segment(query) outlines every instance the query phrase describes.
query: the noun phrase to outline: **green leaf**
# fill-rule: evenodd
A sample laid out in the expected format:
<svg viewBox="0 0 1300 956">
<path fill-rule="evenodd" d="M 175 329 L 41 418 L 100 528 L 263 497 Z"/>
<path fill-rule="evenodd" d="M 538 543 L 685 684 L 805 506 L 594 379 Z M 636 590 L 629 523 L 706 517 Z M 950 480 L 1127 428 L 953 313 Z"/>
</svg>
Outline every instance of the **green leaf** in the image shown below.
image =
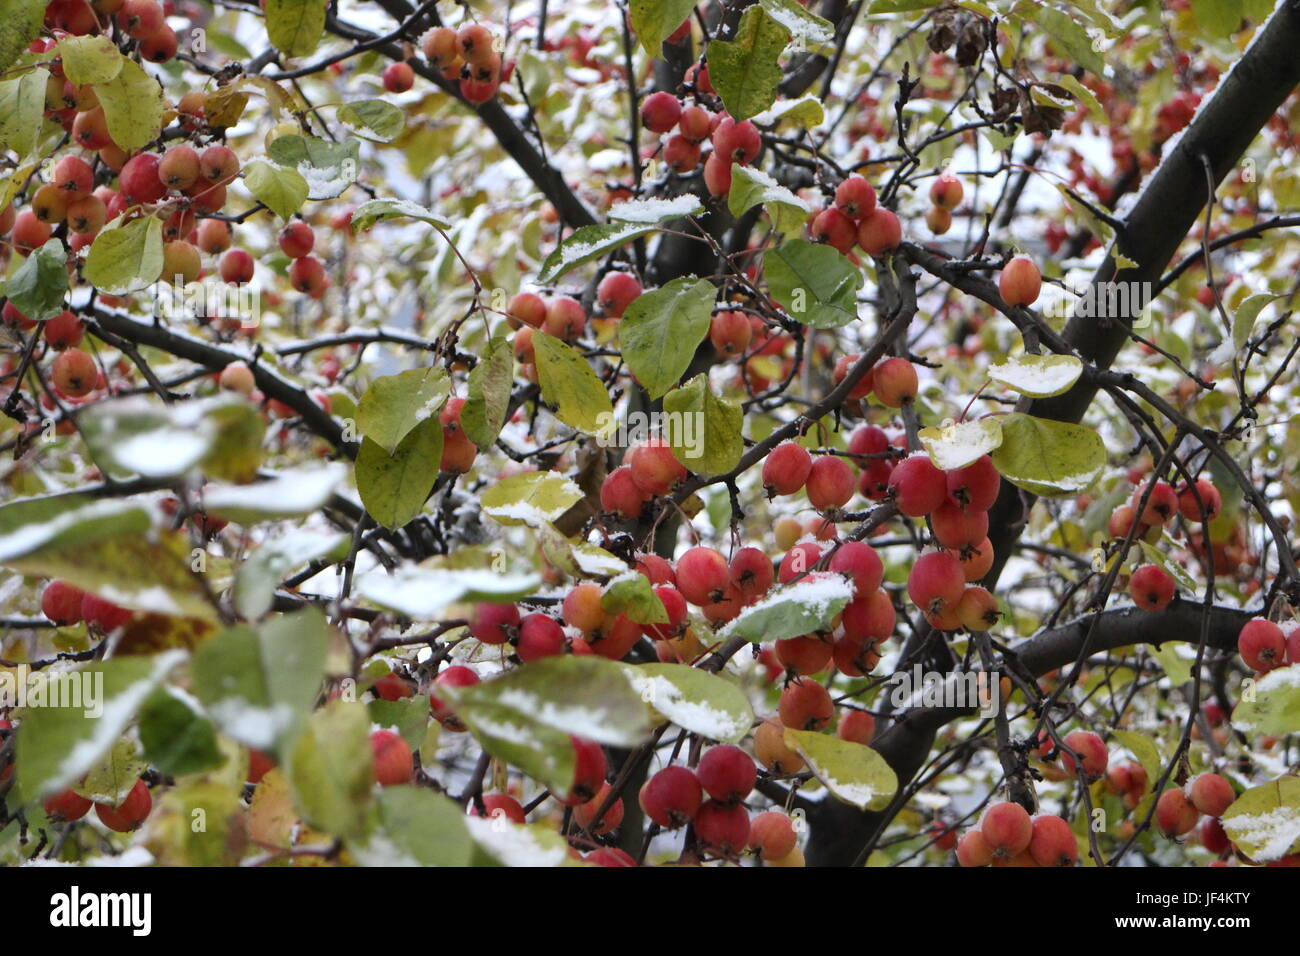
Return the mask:
<svg viewBox="0 0 1300 956">
<path fill-rule="evenodd" d="M 779 130 L 790 127 L 814 130 L 825 122 L 825 112 L 822 102 L 816 95 L 809 94 L 795 100 L 780 100 L 769 109 L 752 118 L 755 124 L 763 127 L 772 126 Z"/>
<path fill-rule="evenodd" d="M 1093 119 L 1100 124 L 1108 121 L 1104 110 L 1093 92 L 1076 78 L 1073 74 L 1065 73 L 1056 78 L 1056 82 L 1070 92 L 1077 100 L 1085 105 Z"/>
<path fill-rule="evenodd" d="M 1257 293 L 1250 296 L 1241 302 L 1238 306 L 1232 321 L 1232 333 L 1234 348 L 1239 352 L 1246 346 L 1258 318 L 1263 309 L 1279 296 L 1268 293 Z"/>
<path fill-rule="evenodd" d="M 68 786 L 96 766 L 109 751 L 151 694 L 185 657 L 184 651 L 169 651 L 151 657 L 127 656 L 80 666 L 57 679 L 69 682 L 59 692 L 67 694 L 59 706 L 29 707 L 23 711 L 22 732 L 18 735 L 16 765 L 24 793 L 39 800 Z M 89 690 L 79 699 L 72 696 L 74 687 Z"/>
<path fill-rule="evenodd" d="M 692 13 L 696 0 L 630 0 L 629 11 L 631 25 L 646 53 L 653 59 L 660 58 L 663 41 L 677 30 Z"/>
<path fill-rule="evenodd" d="M 1056 47 L 1070 59 L 1098 77 L 1104 77 L 1106 73 L 1105 61 L 1096 49 L 1084 26 L 1063 10 L 1055 6 L 1030 7 L 1025 12 L 1026 18 L 1038 24 L 1050 35 Z"/>
<path fill-rule="evenodd" d="M 831 623 L 853 597 L 853 586 L 842 575 L 831 573 L 813 573 L 793 583 L 776 588 L 757 603 L 745 608 L 740 615 L 717 632 L 717 638 L 723 641 L 735 635 L 755 643 L 801 636 L 819 631 L 829 631 Z"/>
<path fill-rule="evenodd" d="M 329 636 L 323 613 L 313 607 L 298 612 L 271 618 L 255 629 L 246 625 L 235 626 L 212 637 L 197 648 L 192 659 L 193 690 L 214 722 L 226 735 L 248 747 L 277 753 L 291 740 L 316 701 L 323 680 Z"/>
<path fill-rule="evenodd" d="M 324 32 L 328 2 L 324 0 L 267 0 L 265 7 L 266 28 L 271 43 L 288 56 L 299 57 L 312 53 L 317 47 Z"/>
<path fill-rule="evenodd" d="M 966 467 L 998 447 L 1002 440 L 1001 426 L 997 418 L 990 417 L 960 423 L 946 422 L 940 426 L 921 429 L 918 436 L 934 465 L 941 470 L 952 470 Z"/>
<path fill-rule="evenodd" d="M 250 163 L 244 167 L 245 184 L 254 197 L 260 201 L 283 219 L 287 220 L 295 214 L 307 198 L 308 190 L 307 182 L 298 171 L 258 160 Z"/>
<path fill-rule="evenodd" d="M 596 545 L 576 538 L 567 538 L 551 524 L 535 528 L 544 555 L 549 562 L 569 575 L 575 577 L 609 578 L 627 571 L 627 563 Z"/>
<path fill-rule="evenodd" d="M 636 571 L 629 571 L 610 581 L 601 597 L 601 608 L 610 616 L 622 614 L 639 624 L 651 624 L 664 623 L 669 620 L 666 609 L 646 576 Z"/>
<path fill-rule="evenodd" d="M 1300 728 L 1300 668 L 1294 665 L 1272 670 L 1259 679 L 1249 695 L 1244 695 L 1232 713 L 1232 723 L 1235 728 L 1250 735 L 1276 735 L 1283 736 L 1296 733 Z"/>
<path fill-rule="evenodd" d="M 205 474 L 214 479 L 243 483 L 251 482 L 256 478 L 263 459 L 262 442 L 266 429 L 266 421 L 252 402 L 233 396 L 212 402 L 209 413 L 215 432 L 215 439 L 211 449 L 200 464 Z"/>
<path fill-rule="evenodd" d="M 1259 863 L 1276 860 L 1300 850 L 1300 777 L 1285 776 L 1278 779 L 1243 792 L 1221 817 L 1221 822 L 1231 841 L 1252 860 Z M 1296 729 L 1293 723 L 1291 733 Z"/>
<path fill-rule="evenodd" d="M 270 480 L 238 485 L 211 484 L 204 488 L 202 502 L 204 513 L 240 524 L 248 524 L 310 515 L 324 506 L 347 475 L 347 466 L 341 462 L 329 462 L 319 465 L 308 465 L 284 470 Z"/>
<path fill-rule="evenodd" d="M 1160 664 L 1165 673 L 1176 687 L 1181 686 L 1191 680 L 1191 663 L 1180 655 L 1175 644 L 1169 643 L 1160 646 L 1151 648 L 1150 653 Z"/>
<path fill-rule="evenodd" d="M 355 181 L 359 168 L 359 142 L 353 138 L 337 142 L 294 134 L 287 134 L 272 140 L 267 149 L 268 157 L 277 164 L 297 170 L 308 184 L 308 198 L 314 200 L 330 199 L 339 196 Z"/>
<path fill-rule="evenodd" d="M 47 498 L 22 500 L 0 507 L 0 564 L 28 574 L 62 578 L 121 606 L 166 615 L 213 620 L 217 619 L 206 588 L 191 569 L 190 543 L 182 534 L 153 528 L 153 511 L 143 502 L 89 499 L 79 495 L 60 495 Z"/>
<path fill-rule="evenodd" d="M 729 41 L 713 40 L 705 49 L 710 81 L 722 99 L 727 110 L 738 123 L 765 111 L 775 102 L 783 75 L 778 60 L 791 40 L 791 31 L 771 16 L 764 6 L 755 5 L 747 8 L 742 16 L 734 39 Z"/>
<path fill-rule="evenodd" d="M 627 308 L 619 324 L 618 332 L 622 355 L 629 368 L 653 399 L 659 398 L 676 385 L 690 365 L 696 349 L 708 334 L 716 291 L 711 281 L 682 278 L 671 281 L 659 289 L 641 294 Z"/>
<path fill-rule="evenodd" d="M 1202 32 L 1217 38 L 1228 37 L 1234 34 L 1242 26 L 1243 13 L 1241 0 L 1191 0 L 1191 7 L 1198 26 Z"/>
<path fill-rule="evenodd" d="M 460 422 L 466 436 L 482 451 L 486 451 L 493 446 L 506 420 L 514 377 L 514 356 L 512 343 L 502 334 L 497 334 L 490 340 L 468 378 L 468 395 L 461 411 Z"/>
<path fill-rule="evenodd" d="M 143 759 L 136 741 L 127 737 L 120 737 L 104 757 L 70 788 L 80 795 L 95 802 L 118 806 L 148 768 L 148 762 Z"/>
<path fill-rule="evenodd" d="M 4 16 L 0 18 L 0 71 L 8 70 L 26 51 L 30 43 L 38 37 L 43 23 L 48 0 L 11 0 L 5 4 Z M 645 0 L 651 4 L 655 0 Z"/>
<path fill-rule="evenodd" d="M 35 68 L 0 83 L 0 144 L 15 152 L 20 157 L 25 157 L 34 151 L 39 140 L 43 116 L 46 85 L 50 75 L 45 68 Z"/>
<path fill-rule="evenodd" d="M 538 283 L 550 284 L 579 265 L 598 259 L 639 237 L 655 231 L 656 225 L 637 222 L 615 222 L 607 224 L 582 226 L 561 243 L 547 258 L 538 277 Z"/>
<path fill-rule="evenodd" d="M 163 271 L 163 252 L 162 221 L 154 216 L 147 216 L 122 224 L 120 218 L 103 229 L 96 237 L 90 248 L 83 271 L 86 280 L 104 293 L 119 295 L 143 289 L 158 280 Z"/>
<path fill-rule="evenodd" d="M 356 134 L 378 140 L 385 143 L 390 142 L 402 133 L 405 127 L 405 115 L 401 109 L 392 104 L 380 99 L 368 99 L 345 104 L 337 110 L 337 118 Z"/>
<path fill-rule="evenodd" d="M 358 838 L 365 830 L 373 781 L 373 759 L 369 737 L 370 723 L 365 706 L 336 699 L 309 716 L 289 754 L 287 774 L 295 805 L 306 822 L 332 835 L 347 839 Z"/>
<path fill-rule="evenodd" d="M 686 730 L 711 740 L 736 744 L 753 728 L 754 714 L 746 695 L 738 686 L 722 677 L 688 665 L 667 663 L 650 663 L 628 668 L 628 675 L 634 688 L 646 702 L 665 718 Z"/>
<path fill-rule="evenodd" d="M 162 773 L 169 776 L 182 776 L 207 770 L 220 765 L 224 759 L 218 747 L 215 732 L 210 721 L 196 712 L 183 698 L 165 689 L 159 689 L 146 703 L 140 715 L 139 735 L 147 760 Z"/>
<path fill-rule="evenodd" d="M 463 867 L 471 865 L 474 846 L 464 814 L 460 807 L 446 797 L 421 787 L 401 785 L 383 788 L 376 799 L 378 818 L 374 831 L 350 846 L 350 851 L 362 866 Z"/>
<path fill-rule="evenodd" d="M 600 437 L 611 433 L 617 426 L 610 397 L 589 363 L 577 350 L 547 333 L 536 330 L 532 339 L 542 399 L 555 408 L 559 420 L 583 432 Z"/>
<path fill-rule="evenodd" d="M 401 443 L 417 426 L 439 414 L 450 392 L 450 384 L 444 369 L 434 367 L 407 370 L 400 373 L 375 379 L 362 396 L 355 423 L 362 434 L 392 455 Z"/>
<path fill-rule="evenodd" d="M 582 490 L 576 483 L 558 472 L 540 471 L 513 475 L 499 481 L 484 491 L 481 498 L 481 513 L 507 526 L 527 525 L 535 527 L 548 524 L 558 518 L 584 497 Z"/>
<path fill-rule="evenodd" d="M 798 234 L 811 210 L 809 204 L 761 170 L 732 163 L 732 183 L 728 198 L 728 207 L 733 217 L 738 218 L 755 205 L 763 204 L 772 220 L 776 232 L 789 235 Z"/>
<path fill-rule="evenodd" d="M 370 701 L 367 705 L 371 723 L 383 728 L 390 728 L 399 734 L 412 750 L 417 749 L 424 738 L 431 718 L 429 698 L 422 694 L 393 701 L 378 699 Z"/>
<path fill-rule="evenodd" d="M 1078 357 L 1069 355 L 1040 355 L 1027 353 L 1010 357 L 1004 362 L 990 366 L 988 372 L 989 378 L 1021 394 L 1035 398 L 1044 398 L 1062 394 L 1070 389 L 1081 376 L 1083 368 L 1082 362 Z"/>
<path fill-rule="evenodd" d="M 533 571 L 404 566 L 391 574 L 381 568 L 357 575 L 355 591 L 364 598 L 414 620 L 433 620 L 438 618 L 448 606 L 461 601 L 511 601 L 532 593 L 541 583 L 541 576 Z"/>
<path fill-rule="evenodd" d="M 296 529 L 287 533 L 268 538 L 239 565 L 232 588 L 232 594 L 237 612 L 246 619 L 255 620 L 270 610 L 278 582 L 295 569 L 321 558 L 345 558 L 351 540 L 350 536 L 342 533 L 323 533 L 305 529 Z"/>
<path fill-rule="evenodd" d="M 413 428 L 391 455 L 378 443 L 369 438 L 363 440 L 355 465 L 357 488 L 363 504 L 372 517 L 382 526 L 394 530 L 403 526 L 420 514 L 437 478 L 443 447 L 443 429 L 437 419 L 429 419 Z"/>
<path fill-rule="evenodd" d="M 614 221 L 650 225 L 701 213 L 705 210 L 698 197 L 689 192 L 669 199 L 651 198 L 620 201 L 609 208 L 608 217 Z"/>
<path fill-rule="evenodd" d="M 632 747 L 644 741 L 651 732 L 646 708 L 631 686 L 619 664 L 594 656 L 547 657 L 471 687 L 439 689 L 451 697 L 454 709 L 486 751 L 546 784 L 557 794 L 566 794 L 573 778 L 573 751 L 569 736 L 573 735 L 611 746 Z"/>
<path fill-rule="evenodd" d="M 1076 495 L 1091 486 L 1105 465 L 1105 446 L 1096 431 L 1085 427 L 1036 417 L 1021 413 L 1013 413 L 1002 418 L 1003 443 L 991 454 L 994 464 L 1004 478 L 1031 493 L 1046 497 Z"/>
<path fill-rule="evenodd" d="M 671 391 L 664 396 L 663 406 L 671 424 L 667 436 L 675 457 L 691 471 L 705 475 L 725 474 L 737 466 L 744 450 L 742 435 L 743 411 L 737 403 L 717 396 L 710 390 L 707 373 L 700 373 L 682 386 Z"/>
<path fill-rule="evenodd" d="M 872 0 L 867 12 L 872 15 L 902 12 L 910 12 L 928 9 L 939 5 L 945 0 Z"/>
<path fill-rule="evenodd" d="M 97 35 L 82 36 L 66 36 L 59 41 L 57 52 L 62 61 L 64 72 L 68 80 L 77 85 L 104 83 L 110 82 L 120 75 L 126 59 L 109 37 Z"/>
<path fill-rule="evenodd" d="M 809 769 L 827 788 L 836 797 L 863 810 L 884 808 L 898 790 L 898 780 L 893 770 L 879 753 L 867 746 L 826 734 L 787 728 L 783 734 L 786 745 L 800 754 L 807 763 Z"/>
<path fill-rule="evenodd" d="M 32 321 L 42 321 L 61 314 L 68 287 L 68 275 L 65 250 L 58 239 L 51 239 L 27 256 L 4 284 L 4 293 L 16 308 Z"/>
<path fill-rule="evenodd" d="M 835 28 L 830 22 L 812 12 L 795 0 L 760 0 L 762 7 L 770 18 L 785 28 L 796 40 L 813 52 L 829 53 L 835 36 Z"/>
<path fill-rule="evenodd" d="M 764 269 L 771 295 L 793 319 L 816 328 L 840 328 L 857 319 L 857 294 L 863 283 L 862 273 L 846 258 L 830 246 L 801 239 L 792 239 L 766 253 L 764 257 Z"/>
<path fill-rule="evenodd" d="M 498 864 L 513 867 L 556 867 L 568 864 L 568 844 L 560 834 L 542 824 L 520 825 L 505 819 L 498 810 L 491 820 L 468 816 L 465 821 L 479 851 L 475 858 L 475 866 Z"/>
<path fill-rule="evenodd" d="M 92 84 L 104 113 L 109 133 L 115 144 L 129 152 L 139 149 L 159 136 L 165 107 L 164 95 L 161 86 L 135 61 L 123 58 L 120 71 L 112 80 Z"/>
<path fill-rule="evenodd" d="M 364 203 L 355 210 L 351 219 L 351 228 L 355 234 L 369 229 L 377 222 L 398 218 L 412 218 L 444 230 L 452 228 L 450 222 L 437 216 L 422 206 L 409 200 L 395 199 L 376 199 Z"/>
<path fill-rule="evenodd" d="M 78 419 L 79 429 L 93 461 L 108 476 L 121 479 L 137 476 L 159 480 L 175 479 L 195 468 L 212 451 L 221 430 L 215 411 L 233 403 L 249 404 L 241 398 L 223 397 L 166 405 L 151 396 L 132 396 L 97 403 L 83 411 Z"/>
</svg>

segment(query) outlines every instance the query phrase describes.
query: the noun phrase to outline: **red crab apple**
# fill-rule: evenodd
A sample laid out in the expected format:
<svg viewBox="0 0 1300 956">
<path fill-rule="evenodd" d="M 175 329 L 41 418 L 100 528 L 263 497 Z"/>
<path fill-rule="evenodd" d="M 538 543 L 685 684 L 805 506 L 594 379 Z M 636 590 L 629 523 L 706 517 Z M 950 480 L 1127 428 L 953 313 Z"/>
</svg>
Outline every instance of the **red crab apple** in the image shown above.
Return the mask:
<svg viewBox="0 0 1300 956">
<path fill-rule="evenodd" d="M 946 210 L 953 210 L 960 204 L 964 194 L 964 190 L 961 180 L 953 174 L 945 173 L 936 178 L 931 186 L 930 199 L 934 206 Z"/>
<path fill-rule="evenodd" d="M 948 494 L 945 473 L 934 466 L 928 455 L 918 454 L 898 462 L 891 471 L 888 482 L 888 487 L 900 512 L 910 517 L 923 517 L 937 510 L 944 502 Z"/>
<path fill-rule="evenodd" d="M 778 810 L 771 810 L 757 815 L 750 822 L 749 846 L 758 851 L 762 859 L 766 861 L 779 860 L 793 851 L 797 845 L 797 834 L 789 816 Z"/>
<path fill-rule="evenodd" d="M 837 735 L 840 739 L 865 745 L 869 744 L 874 735 L 875 725 L 875 718 L 870 712 L 853 709 L 849 709 L 841 716 L 837 728 Z"/>
<path fill-rule="evenodd" d="M 409 64 L 399 61 L 391 63 L 383 70 L 382 77 L 383 86 L 387 92 L 395 94 L 403 93 L 413 88 L 415 73 Z"/>
<path fill-rule="evenodd" d="M 82 621 L 81 606 L 85 593 L 70 583 L 60 580 L 53 580 L 44 588 L 41 598 L 42 613 L 51 621 L 61 626 L 73 624 Z"/>
<path fill-rule="evenodd" d="M 851 251 L 857 239 L 857 231 L 854 221 L 837 208 L 828 208 L 817 214 L 810 225 L 809 234 L 812 241 L 826 244 L 846 255 Z"/>
<path fill-rule="evenodd" d="M 327 283 L 323 265 L 319 259 L 308 255 L 293 260 L 288 269 L 288 275 L 290 282 L 294 289 L 313 298 L 319 299 L 322 295 Z"/>
<path fill-rule="evenodd" d="M 83 159 L 77 156 L 65 156 L 55 165 L 52 182 L 70 201 L 83 198 L 90 195 L 94 187 L 94 175 L 91 166 Z"/>
<path fill-rule="evenodd" d="M 1199 818 L 1198 811 L 1181 789 L 1176 787 L 1165 790 L 1158 799 L 1155 811 L 1155 822 L 1157 827 L 1166 837 L 1173 838 L 1185 835 L 1195 827 Z"/>
<path fill-rule="evenodd" d="M 489 793 L 482 795 L 484 816 L 489 819 L 504 819 L 516 824 L 526 824 L 526 814 L 522 805 L 514 797 L 504 793 Z M 476 805 L 472 802 L 469 811 L 472 816 L 480 816 Z"/>
<path fill-rule="evenodd" d="M 156 202 L 164 196 L 167 188 L 159 174 L 161 159 L 156 153 L 139 153 L 127 161 L 119 174 L 119 188 L 128 201 L 135 204 L 144 204 Z"/>
<path fill-rule="evenodd" d="M 830 722 L 834 714 L 833 702 L 827 690 L 818 682 L 800 677 L 791 681 L 782 692 L 779 702 L 778 711 L 782 724 L 793 729 L 818 731 L 824 729 Z"/>
<path fill-rule="evenodd" d="M 133 787 L 121 803 L 114 807 L 99 803 L 95 804 L 96 813 L 101 822 L 110 829 L 119 832 L 129 832 L 139 827 L 148 816 L 152 808 L 152 799 L 149 789 L 143 780 L 137 780 Z"/>
<path fill-rule="evenodd" d="M 229 147 L 217 144 L 207 146 L 200 155 L 200 174 L 202 179 L 211 184 L 226 184 L 232 181 L 239 172 L 240 164 L 237 155 Z"/>
<path fill-rule="evenodd" d="M 828 570 L 849 576 L 854 585 L 854 594 L 857 599 L 865 598 L 878 591 L 883 580 L 884 568 L 880 557 L 872 546 L 863 542 L 847 541 L 836 548 L 828 565 Z"/>
<path fill-rule="evenodd" d="M 154 0 L 125 0 L 117 14 L 118 27 L 128 36 L 137 40 L 145 38 L 158 32 L 165 24 L 163 6 Z"/>
<path fill-rule="evenodd" d="M 522 618 L 519 627 L 519 634 L 516 644 L 516 652 L 521 660 L 526 663 L 546 657 L 557 656 L 563 653 L 565 637 L 562 626 L 552 618 L 542 613 L 531 613 Z"/>
<path fill-rule="evenodd" d="M 901 408 L 910 403 L 916 398 L 919 386 L 915 365 L 900 356 L 884 360 L 873 369 L 873 390 L 877 398 L 884 404 L 892 408 Z"/>
<path fill-rule="evenodd" d="M 842 507 L 851 499 L 855 489 L 856 479 L 851 466 L 842 458 L 831 455 L 823 455 L 813 461 L 807 478 L 806 489 L 809 501 L 819 512 Z"/>
<path fill-rule="evenodd" d="M 856 223 L 872 212 L 876 207 L 877 198 L 875 190 L 866 179 L 858 175 L 851 175 L 841 182 L 835 191 L 835 205 L 845 215 Z"/>
<path fill-rule="evenodd" d="M 1105 773 L 1108 761 L 1108 752 L 1105 742 L 1095 733 L 1084 731 L 1074 731 L 1063 737 L 1063 744 L 1079 755 L 1085 778 L 1090 783 L 1101 778 Z M 1075 772 L 1075 758 L 1069 753 L 1062 750 L 1061 759 L 1063 768 L 1072 776 Z"/>
<path fill-rule="evenodd" d="M 622 316 L 629 305 L 642 294 L 643 289 L 641 283 L 630 273 L 616 271 L 608 273 L 597 286 L 597 303 L 606 317 L 617 318 Z"/>
<path fill-rule="evenodd" d="M 789 583 L 798 577 L 812 570 L 821 557 L 821 547 L 808 541 L 793 547 L 782 559 L 778 573 L 778 580 L 783 584 Z"/>
<path fill-rule="evenodd" d="M 1191 802 L 1200 813 L 1216 818 L 1220 817 L 1236 799 L 1236 794 L 1230 782 L 1224 777 L 1216 773 L 1204 773 L 1193 778 L 1187 790 Z"/>
<path fill-rule="evenodd" d="M 763 485 L 769 497 L 794 494 L 803 488 L 808 480 L 813 464 L 810 454 L 804 447 L 794 442 L 787 441 L 775 447 L 764 461 L 762 472 Z"/>
<path fill-rule="evenodd" d="M 957 845 L 956 852 L 959 865 L 963 867 L 980 867 L 989 865 L 993 859 L 993 851 L 980 830 L 972 829 L 962 836 Z"/>
<path fill-rule="evenodd" d="M 1285 635 L 1279 626 L 1265 619 L 1258 618 L 1249 621 L 1243 626 L 1238 638 L 1238 649 L 1244 661 L 1256 671 L 1264 672 L 1281 666 L 1286 658 L 1287 646 Z"/>
<path fill-rule="evenodd" d="M 1027 257 L 1019 256 L 1010 260 L 1000 273 L 999 280 L 999 293 L 1006 303 L 1013 306 L 1030 306 L 1038 299 L 1041 288 L 1041 277 L 1038 267 Z"/>
<path fill-rule="evenodd" d="M 1139 520 L 1144 524 L 1151 526 L 1163 525 L 1173 518 L 1180 510 L 1179 496 L 1167 482 L 1158 481 L 1151 485 L 1149 493 L 1146 486 L 1140 486 L 1134 491 L 1129 503 L 1136 511 L 1145 496 L 1146 503 L 1139 516 Z"/>
<path fill-rule="evenodd" d="M 878 257 L 900 245 L 902 237 L 901 225 L 897 217 L 892 211 L 877 206 L 861 219 L 858 230 L 858 243 L 869 256 Z"/>
<path fill-rule="evenodd" d="M 1220 493 L 1213 483 L 1205 479 L 1198 479 L 1194 486 L 1185 486 L 1178 496 L 1179 508 L 1186 521 L 1198 523 L 1212 520 L 1218 516 L 1222 508 L 1222 499 Z"/>
<path fill-rule="evenodd" d="M 643 101 L 641 107 L 641 119 L 647 129 L 658 134 L 666 133 L 679 123 L 682 113 L 681 102 L 672 94 L 664 91 L 660 91 L 652 94 Z"/>
<path fill-rule="evenodd" d="M 1135 604 L 1144 610 L 1153 611 L 1163 610 L 1173 599 L 1175 592 L 1175 583 L 1168 573 L 1156 565 L 1146 565 L 1134 571 L 1130 578 L 1129 592 Z"/>
<path fill-rule="evenodd" d="M 596 815 L 605 804 L 612 790 L 608 783 L 603 783 L 591 800 L 578 805 L 574 809 L 574 817 L 579 826 L 596 836 L 605 835 L 618 827 L 624 817 L 624 806 L 621 798 L 614 799 L 597 821 Z"/>
<path fill-rule="evenodd" d="M 370 736 L 375 781 L 382 786 L 391 786 L 399 784 L 410 783 L 414 776 L 413 756 L 409 746 L 401 736 L 391 730 L 376 730 Z"/>
<path fill-rule="evenodd" d="M 669 829 L 676 829 L 693 820 L 703 801 L 703 792 L 699 780 L 690 769 L 680 766 L 669 766 L 659 771 L 644 784 L 639 795 L 639 802 L 647 817 L 660 826 Z"/>
<path fill-rule="evenodd" d="M 731 583 L 731 574 L 727 561 L 717 550 L 704 546 L 698 546 L 685 551 L 677 562 L 676 575 L 679 590 L 690 603 L 701 606 L 720 600 Z"/>
<path fill-rule="evenodd" d="M 1078 858 L 1078 842 L 1068 822 L 1058 816 L 1044 814 L 1033 818 L 1029 853 L 1037 864 L 1044 867 L 1067 867 L 1075 865 Z"/>
<path fill-rule="evenodd" d="M 775 651 L 777 659 L 789 673 L 807 676 L 824 670 L 831 661 L 833 650 L 832 643 L 814 634 L 783 639 L 778 639 L 775 643 Z"/>
<path fill-rule="evenodd" d="M 498 645 L 507 643 L 520 625 L 520 615 L 516 605 L 507 603 L 478 603 L 474 608 L 469 620 L 469 633 L 478 640 L 487 644 Z"/>
<path fill-rule="evenodd" d="M 712 799 L 722 803 L 738 803 L 746 798 L 753 788 L 756 780 L 756 769 L 752 758 L 742 749 L 733 745 L 724 744 L 713 747 L 703 754 L 696 769 L 696 775 L 702 788 Z"/>
<path fill-rule="evenodd" d="M 603 750 L 599 744 L 591 740 L 570 735 L 570 739 L 575 755 L 575 767 L 573 781 L 569 793 L 563 802 L 571 807 L 592 800 L 604 785 L 607 768 L 606 758 Z"/>
<path fill-rule="evenodd" d="M 1001 480 L 990 456 L 984 455 L 968 466 L 945 472 L 945 478 L 948 496 L 966 511 L 988 511 L 996 501 Z"/>
<path fill-rule="evenodd" d="M 92 357 L 86 352 L 78 348 L 69 348 L 56 355 L 52 368 L 53 383 L 60 393 L 70 397 L 83 397 L 95 389 L 98 378 L 99 371 Z"/>
<path fill-rule="evenodd" d="M 731 116 L 724 116 L 713 131 L 712 138 L 715 154 L 720 156 L 723 160 L 744 166 L 750 163 L 756 158 L 761 147 L 761 136 L 756 126 L 747 120 L 737 124 Z"/>
<path fill-rule="evenodd" d="M 700 842 L 713 853 L 724 856 L 731 856 L 743 851 L 749 842 L 750 822 L 748 812 L 743 805 L 724 803 L 708 799 L 701 806 L 694 819 L 695 833 Z"/>
<path fill-rule="evenodd" d="M 453 732 L 465 732 L 466 726 L 456 715 L 449 699 L 445 701 L 430 688 L 429 695 L 430 709 L 432 714 L 446 730 Z M 478 684 L 480 679 L 475 671 L 465 665 L 453 665 L 440 673 L 434 681 L 433 685 L 454 688 L 462 688 Z"/>
<path fill-rule="evenodd" d="M 936 614 L 947 608 L 955 608 L 962 598 L 965 588 L 965 579 L 959 560 L 948 551 L 933 551 L 920 555 L 914 562 L 907 579 L 907 593 L 915 605 L 925 611 Z"/>
<path fill-rule="evenodd" d="M 298 259 L 310 254 L 314 246 L 314 232 L 311 226 L 300 220 L 295 220 L 287 224 L 278 236 L 278 245 L 283 253 L 293 259 Z"/>
<path fill-rule="evenodd" d="M 71 789 L 65 789 L 44 801 L 43 807 L 47 815 L 60 822 L 72 822 L 80 819 L 88 813 L 92 806 L 92 802 Z"/>
<path fill-rule="evenodd" d="M 1031 818 L 1022 806 L 1013 802 L 1002 802 L 989 807 L 980 823 L 980 830 L 994 860 L 1009 861 L 1026 850 L 1031 843 L 1033 828 Z"/>
</svg>

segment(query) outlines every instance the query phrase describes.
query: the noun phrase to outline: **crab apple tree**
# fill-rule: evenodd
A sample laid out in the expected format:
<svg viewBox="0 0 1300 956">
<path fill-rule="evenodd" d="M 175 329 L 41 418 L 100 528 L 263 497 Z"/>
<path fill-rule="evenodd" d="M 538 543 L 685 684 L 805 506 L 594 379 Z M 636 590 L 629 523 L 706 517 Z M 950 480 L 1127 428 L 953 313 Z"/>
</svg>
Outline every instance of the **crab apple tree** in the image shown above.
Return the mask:
<svg viewBox="0 0 1300 956">
<path fill-rule="evenodd" d="M 15 0 L 0 29 L 0 671 L 104 679 L 102 720 L 0 698 L 0 864 L 226 865 L 955 866 L 1262 866 L 1295 860 L 1300 647 L 1296 307 L 1300 250 L 1300 10 L 1294 1 L 1034 4 L 536 0 L 202 3 L 175 0 Z M 182 824 L 201 805 L 207 829 Z"/>
</svg>

